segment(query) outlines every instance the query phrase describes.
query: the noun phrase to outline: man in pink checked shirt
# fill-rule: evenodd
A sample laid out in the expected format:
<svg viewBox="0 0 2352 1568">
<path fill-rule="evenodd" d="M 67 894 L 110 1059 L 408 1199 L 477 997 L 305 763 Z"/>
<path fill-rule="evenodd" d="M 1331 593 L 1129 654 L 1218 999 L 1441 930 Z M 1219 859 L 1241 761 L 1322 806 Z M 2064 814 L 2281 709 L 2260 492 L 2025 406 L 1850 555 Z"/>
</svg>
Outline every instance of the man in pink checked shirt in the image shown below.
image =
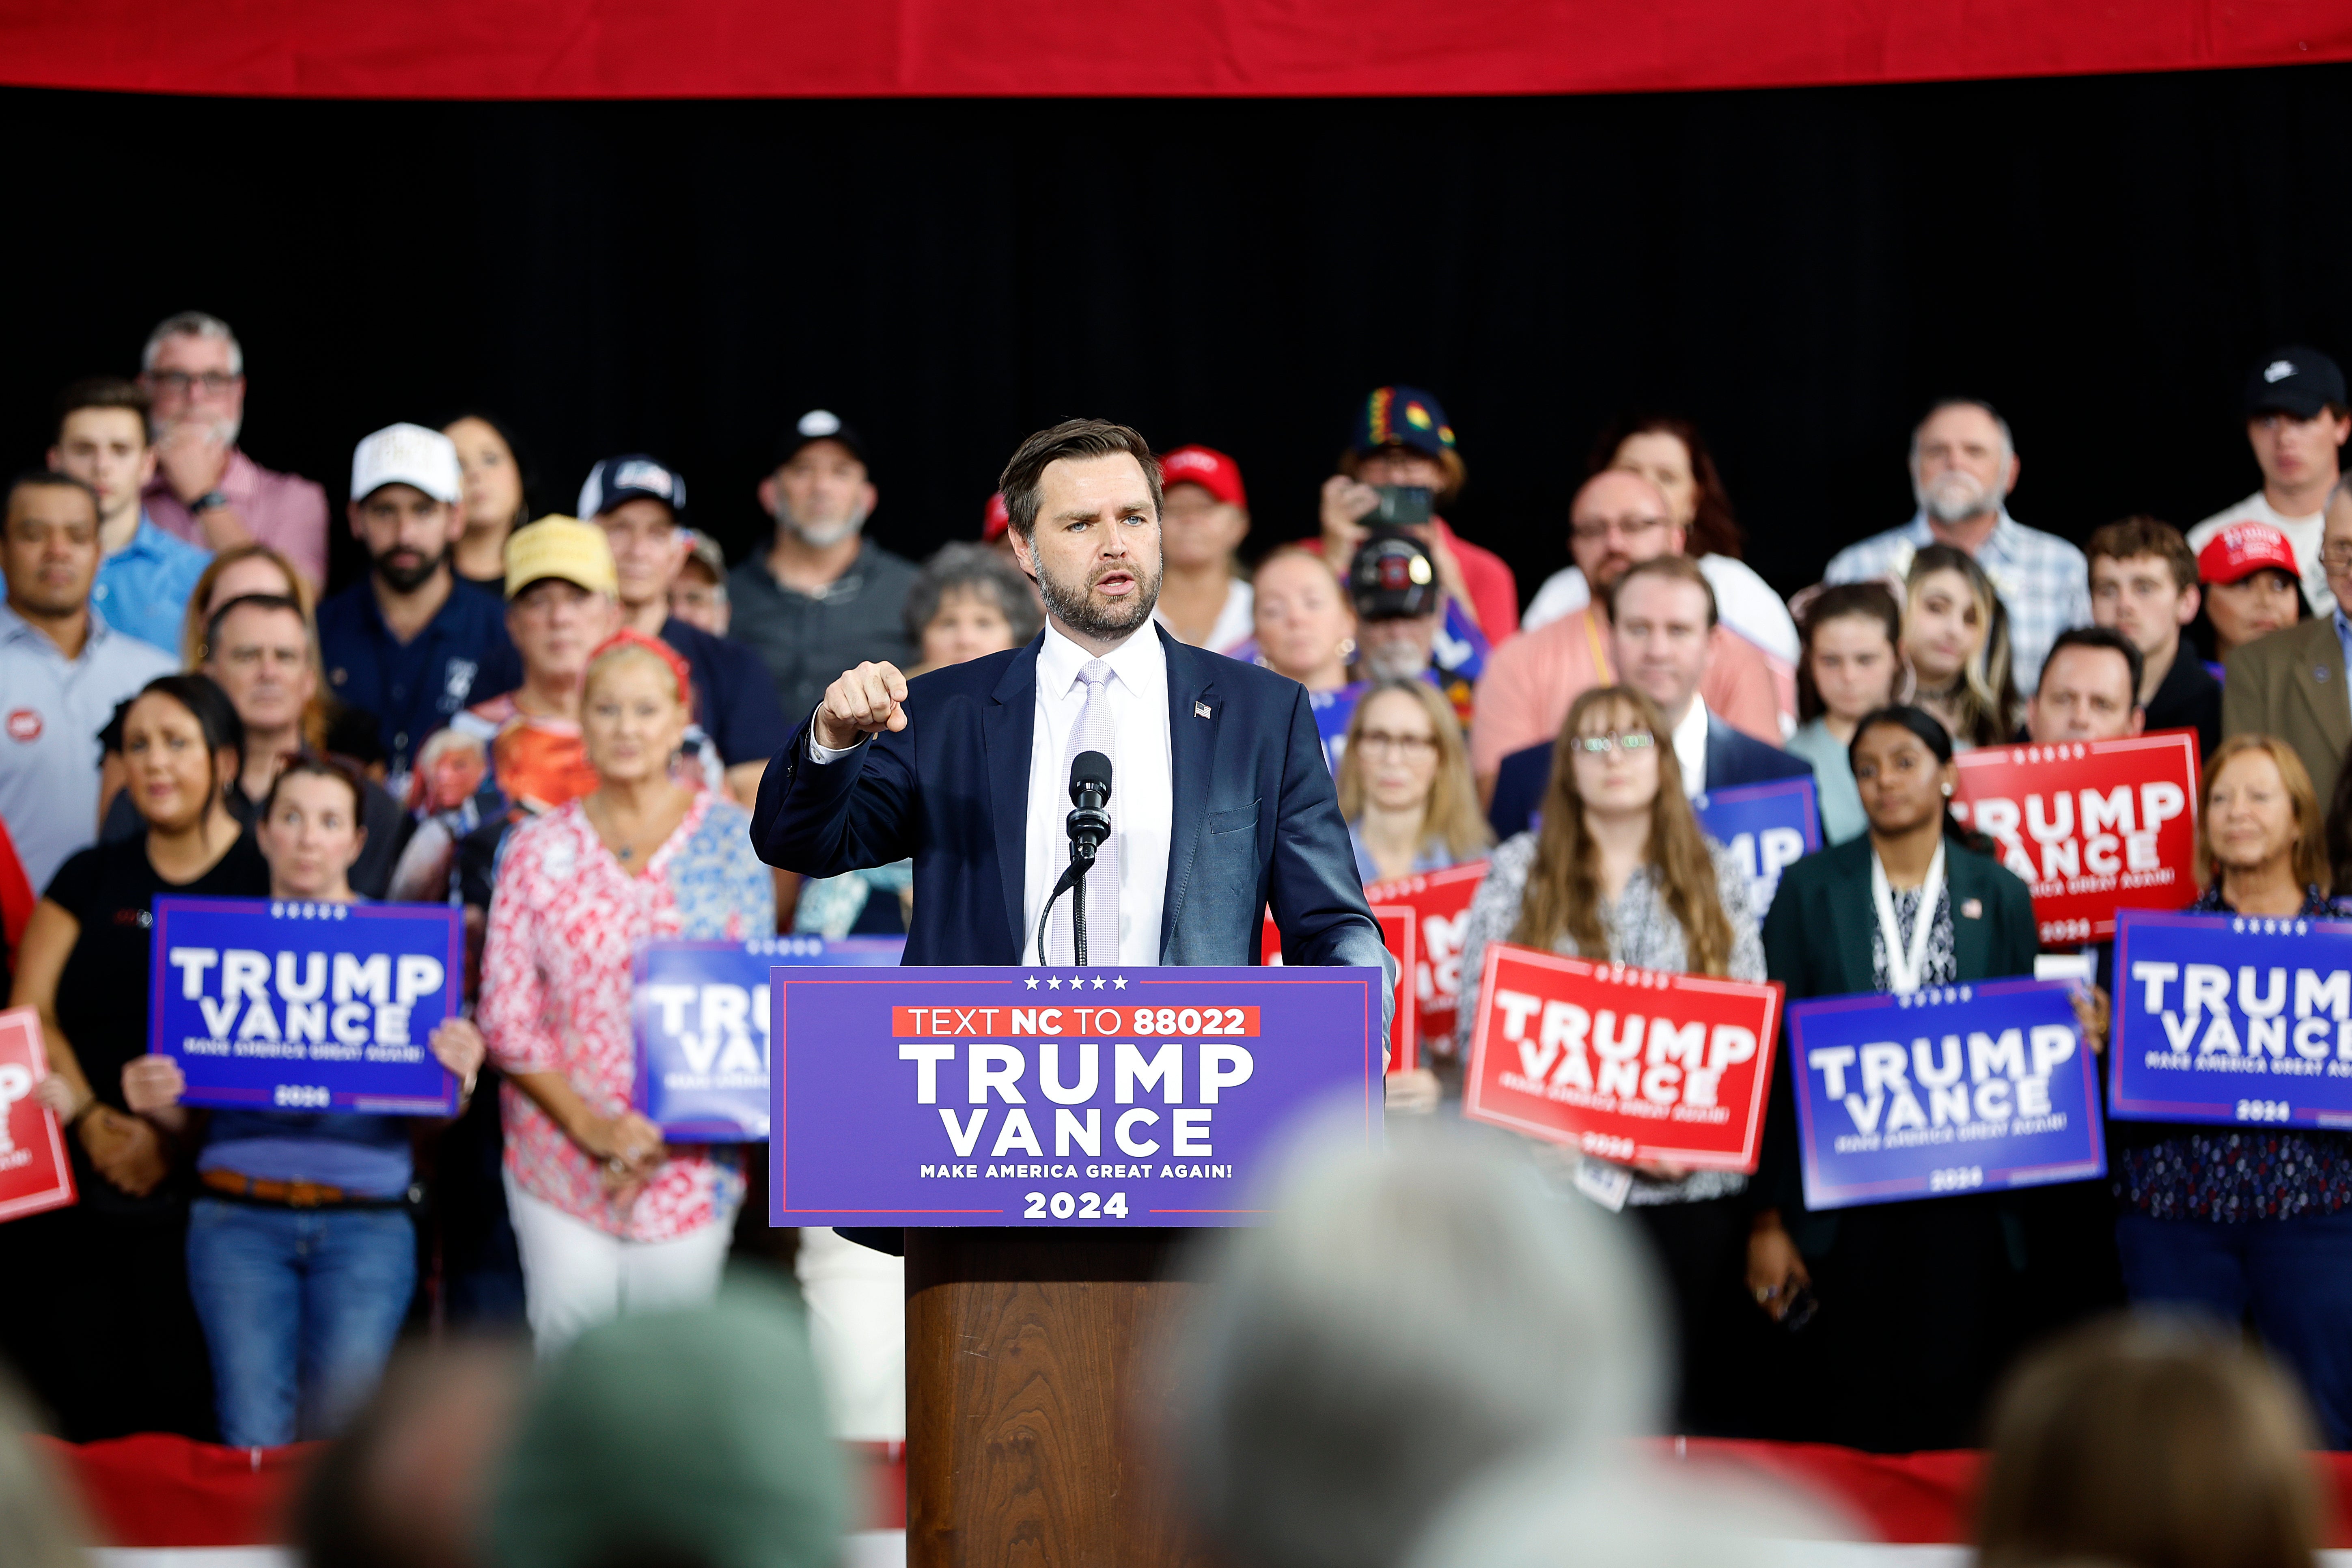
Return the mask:
<svg viewBox="0 0 2352 1568">
<path fill-rule="evenodd" d="M 326 497 L 320 486 L 299 476 L 266 470 L 236 447 L 246 390 L 242 348 L 225 321 L 191 310 L 171 317 L 157 326 L 142 349 L 141 382 L 152 401 L 152 427 L 158 468 L 142 498 L 150 521 L 169 533 L 213 552 L 254 540 L 280 551 L 309 578 L 314 589 L 323 586 L 327 567 Z"/>
</svg>

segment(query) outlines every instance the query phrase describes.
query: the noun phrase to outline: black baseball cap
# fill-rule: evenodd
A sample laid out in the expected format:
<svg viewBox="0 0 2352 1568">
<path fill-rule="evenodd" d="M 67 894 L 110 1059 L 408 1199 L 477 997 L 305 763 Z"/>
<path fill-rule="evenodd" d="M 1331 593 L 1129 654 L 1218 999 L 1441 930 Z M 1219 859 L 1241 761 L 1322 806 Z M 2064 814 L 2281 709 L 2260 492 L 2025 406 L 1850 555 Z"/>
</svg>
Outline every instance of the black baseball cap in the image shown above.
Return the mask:
<svg viewBox="0 0 2352 1568">
<path fill-rule="evenodd" d="M 2284 412 L 2302 420 L 2315 417 L 2327 405 L 2347 406 L 2347 388 L 2343 373 L 2331 358 L 2307 347 L 2293 346 L 2273 351 L 2249 376 L 2245 408 L 2249 417 L 2271 411 Z"/>
<path fill-rule="evenodd" d="M 1367 620 L 1417 618 L 1433 612 L 1442 599 L 1433 560 L 1423 543 L 1409 534 L 1383 531 L 1374 532 L 1360 547 L 1351 561 L 1349 574 L 1349 594 L 1358 615 Z"/>
<path fill-rule="evenodd" d="M 862 464 L 871 467 L 866 444 L 856 430 L 829 410 L 814 409 L 804 414 L 797 420 L 778 448 L 775 464 L 778 468 L 788 462 L 808 445 L 820 440 L 833 441 L 845 448 Z"/>
</svg>

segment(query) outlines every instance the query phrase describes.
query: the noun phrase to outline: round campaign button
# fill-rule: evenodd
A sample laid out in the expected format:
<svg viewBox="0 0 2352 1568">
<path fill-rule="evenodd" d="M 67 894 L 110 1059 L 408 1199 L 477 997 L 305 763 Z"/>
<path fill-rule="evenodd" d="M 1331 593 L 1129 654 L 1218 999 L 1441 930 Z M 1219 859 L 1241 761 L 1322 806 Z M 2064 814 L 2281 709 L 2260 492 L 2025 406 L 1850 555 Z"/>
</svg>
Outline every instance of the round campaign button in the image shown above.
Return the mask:
<svg viewBox="0 0 2352 1568">
<path fill-rule="evenodd" d="M 20 742 L 28 743 L 37 740 L 43 732 L 44 723 L 42 717 L 37 710 L 27 708 L 18 708 L 10 711 L 5 718 L 5 730 L 10 738 Z"/>
</svg>

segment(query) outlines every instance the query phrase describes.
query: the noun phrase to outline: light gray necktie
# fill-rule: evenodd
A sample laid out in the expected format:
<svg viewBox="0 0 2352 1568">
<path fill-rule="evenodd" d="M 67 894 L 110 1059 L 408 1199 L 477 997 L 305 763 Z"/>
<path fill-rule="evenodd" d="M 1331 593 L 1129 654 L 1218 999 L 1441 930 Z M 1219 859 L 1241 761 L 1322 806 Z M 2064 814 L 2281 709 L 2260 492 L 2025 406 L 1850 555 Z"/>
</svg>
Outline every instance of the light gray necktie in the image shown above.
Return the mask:
<svg viewBox="0 0 2352 1568">
<path fill-rule="evenodd" d="M 1119 882 L 1117 828 L 1119 816 L 1114 774 L 1114 799 L 1108 809 L 1114 830 L 1098 849 L 1093 868 L 1085 878 L 1089 961 L 1096 965 L 1120 963 Z M 1108 686 L 1112 673 L 1106 661 L 1097 658 L 1083 665 L 1076 679 L 1086 686 L 1087 697 L 1066 749 L 1062 778 L 1066 780 L 1070 764 L 1084 752 L 1097 751 L 1116 763 L 1117 755 Z M 1054 963 L 1075 963 L 1075 942 L 1069 914 L 1075 890 L 1055 903 L 1045 959 Z M 1071 857 L 1066 837 L 1055 862 L 1056 879 L 1069 865 Z"/>
</svg>

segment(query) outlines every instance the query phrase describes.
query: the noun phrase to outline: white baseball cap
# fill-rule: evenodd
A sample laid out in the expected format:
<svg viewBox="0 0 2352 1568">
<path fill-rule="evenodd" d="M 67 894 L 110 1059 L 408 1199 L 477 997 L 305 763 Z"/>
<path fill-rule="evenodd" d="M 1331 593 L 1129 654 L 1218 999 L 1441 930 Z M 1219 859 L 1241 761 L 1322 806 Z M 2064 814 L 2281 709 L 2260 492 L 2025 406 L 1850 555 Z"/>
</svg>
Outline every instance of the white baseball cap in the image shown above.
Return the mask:
<svg viewBox="0 0 2352 1568">
<path fill-rule="evenodd" d="M 360 442 L 354 452 L 350 496 L 359 501 L 387 484 L 406 483 L 437 501 L 455 504 L 462 499 L 460 462 L 455 444 L 441 433 L 413 424 L 400 423 L 373 433 Z"/>
</svg>

